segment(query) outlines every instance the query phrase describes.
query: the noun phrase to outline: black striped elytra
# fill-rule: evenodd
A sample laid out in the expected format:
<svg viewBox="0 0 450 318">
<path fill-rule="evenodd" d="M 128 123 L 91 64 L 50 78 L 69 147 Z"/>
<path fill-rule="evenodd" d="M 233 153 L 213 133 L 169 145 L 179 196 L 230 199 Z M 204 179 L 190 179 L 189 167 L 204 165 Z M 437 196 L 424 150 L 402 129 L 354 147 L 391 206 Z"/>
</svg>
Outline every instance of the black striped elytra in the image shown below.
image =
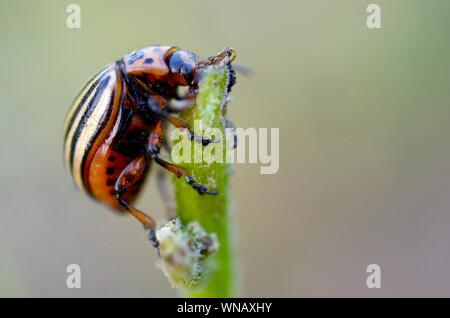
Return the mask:
<svg viewBox="0 0 450 318">
<path fill-rule="evenodd" d="M 157 224 L 150 216 L 135 208 L 132 204 L 138 193 L 152 163 L 154 162 L 178 176 L 185 178 L 187 183 L 200 194 L 216 194 L 217 192 L 197 183 L 186 170 L 160 158 L 159 151 L 164 141 L 164 123 L 168 122 L 176 127 L 187 129 L 193 139 L 206 145 L 211 141 L 207 138 L 202 138 L 194 135 L 187 124 L 172 112 L 183 110 L 179 107 L 171 107 L 172 102 L 187 107 L 191 106 L 195 100 L 200 68 L 226 61 L 229 71 L 233 72 L 231 61 L 234 56 L 234 51 L 228 47 L 218 54 L 205 59 L 199 59 L 195 54 L 168 46 L 149 46 L 126 54 L 123 58 L 99 71 L 84 85 L 75 99 L 67 116 L 64 131 L 64 154 L 65 164 L 77 187 L 95 199 L 117 211 L 128 212 L 134 216 L 149 230 L 153 245 L 157 245 L 154 233 Z M 177 91 L 180 86 L 188 86 L 187 94 L 178 97 Z"/>
</svg>

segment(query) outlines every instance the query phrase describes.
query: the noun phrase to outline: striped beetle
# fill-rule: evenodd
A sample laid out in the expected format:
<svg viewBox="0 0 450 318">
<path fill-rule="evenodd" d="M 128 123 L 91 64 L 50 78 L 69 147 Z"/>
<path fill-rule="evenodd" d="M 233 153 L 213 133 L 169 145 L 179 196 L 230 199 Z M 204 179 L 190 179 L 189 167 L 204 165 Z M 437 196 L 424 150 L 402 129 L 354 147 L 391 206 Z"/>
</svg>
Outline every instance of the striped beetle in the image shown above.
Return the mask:
<svg viewBox="0 0 450 318">
<path fill-rule="evenodd" d="M 195 99 L 198 82 L 197 78 L 200 68 L 226 61 L 231 77 L 229 88 L 234 84 L 234 72 L 230 64 L 235 55 L 233 48 L 227 48 L 217 54 L 205 59 L 199 59 L 195 54 L 168 46 L 149 46 L 130 52 L 113 64 L 102 69 L 85 84 L 74 101 L 66 120 L 64 136 L 65 163 L 77 187 L 95 199 L 117 211 L 128 212 L 141 222 L 145 229 L 150 229 L 149 237 L 154 247 L 158 246 L 155 235 L 156 223 L 150 216 L 135 208 L 132 204 L 153 161 L 178 177 L 182 177 L 200 194 L 217 194 L 198 182 L 183 168 L 163 160 L 158 154 L 164 141 L 164 123 L 168 122 L 178 128 L 185 128 L 190 134 L 191 138 L 205 145 L 212 142 L 209 138 L 196 136 L 185 122 L 171 113 L 192 105 Z M 185 96 L 178 96 L 177 89 L 182 86 L 187 86 L 188 90 Z M 178 107 L 171 107 L 171 103 L 178 103 Z"/>
</svg>

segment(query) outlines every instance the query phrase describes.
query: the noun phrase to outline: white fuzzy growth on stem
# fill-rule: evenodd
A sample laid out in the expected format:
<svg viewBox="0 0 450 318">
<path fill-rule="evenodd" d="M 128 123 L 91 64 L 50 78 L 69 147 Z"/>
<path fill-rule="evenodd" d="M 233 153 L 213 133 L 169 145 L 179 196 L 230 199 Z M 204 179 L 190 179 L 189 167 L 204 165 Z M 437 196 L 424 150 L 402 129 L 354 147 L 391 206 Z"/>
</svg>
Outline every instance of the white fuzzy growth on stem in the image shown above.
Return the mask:
<svg viewBox="0 0 450 318">
<path fill-rule="evenodd" d="M 203 275 L 204 269 L 203 265 L 205 258 L 214 253 L 218 248 L 218 242 L 215 234 L 209 234 L 205 232 L 197 222 L 193 222 L 184 227 L 178 218 L 167 223 L 155 233 L 160 245 L 160 259 L 157 264 L 162 270 L 174 287 L 191 287 L 199 283 Z"/>
</svg>

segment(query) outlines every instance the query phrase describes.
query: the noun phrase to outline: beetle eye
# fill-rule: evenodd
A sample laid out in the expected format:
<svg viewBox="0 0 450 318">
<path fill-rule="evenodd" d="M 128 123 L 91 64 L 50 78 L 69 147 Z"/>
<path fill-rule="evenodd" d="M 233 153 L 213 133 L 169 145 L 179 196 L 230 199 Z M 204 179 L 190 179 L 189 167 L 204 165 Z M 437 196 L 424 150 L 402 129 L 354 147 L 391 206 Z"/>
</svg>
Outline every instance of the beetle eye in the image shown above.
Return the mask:
<svg viewBox="0 0 450 318">
<path fill-rule="evenodd" d="M 180 70 L 180 72 L 183 76 L 184 75 L 190 74 L 192 71 L 192 66 L 188 64 L 183 64 Z"/>
<path fill-rule="evenodd" d="M 172 73 L 177 73 L 183 77 L 186 82 L 190 82 L 193 77 L 193 72 L 197 57 L 193 54 L 189 52 L 183 51 L 177 51 L 170 57 L 169 66 Z"/>
</svg>

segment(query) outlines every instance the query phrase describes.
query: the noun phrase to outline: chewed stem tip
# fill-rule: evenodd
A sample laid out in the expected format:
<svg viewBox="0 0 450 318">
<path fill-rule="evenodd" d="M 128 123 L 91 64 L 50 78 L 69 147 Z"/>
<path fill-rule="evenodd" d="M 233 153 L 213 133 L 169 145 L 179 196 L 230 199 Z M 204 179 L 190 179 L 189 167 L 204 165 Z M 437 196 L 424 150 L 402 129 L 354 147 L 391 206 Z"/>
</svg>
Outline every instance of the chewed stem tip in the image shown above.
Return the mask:
<svg viewBox="0 0 450 318">
<path fill-rule="evenodd" d="M 229 63 L 233 62 L 237 55 L 236 51 L 231 47 L 226 47 L 221 51 L 214 55 L 198 60 L 197 65 L 201 67 L 217 65 L 223 62 L 225 63 Z"/>
</svg>

